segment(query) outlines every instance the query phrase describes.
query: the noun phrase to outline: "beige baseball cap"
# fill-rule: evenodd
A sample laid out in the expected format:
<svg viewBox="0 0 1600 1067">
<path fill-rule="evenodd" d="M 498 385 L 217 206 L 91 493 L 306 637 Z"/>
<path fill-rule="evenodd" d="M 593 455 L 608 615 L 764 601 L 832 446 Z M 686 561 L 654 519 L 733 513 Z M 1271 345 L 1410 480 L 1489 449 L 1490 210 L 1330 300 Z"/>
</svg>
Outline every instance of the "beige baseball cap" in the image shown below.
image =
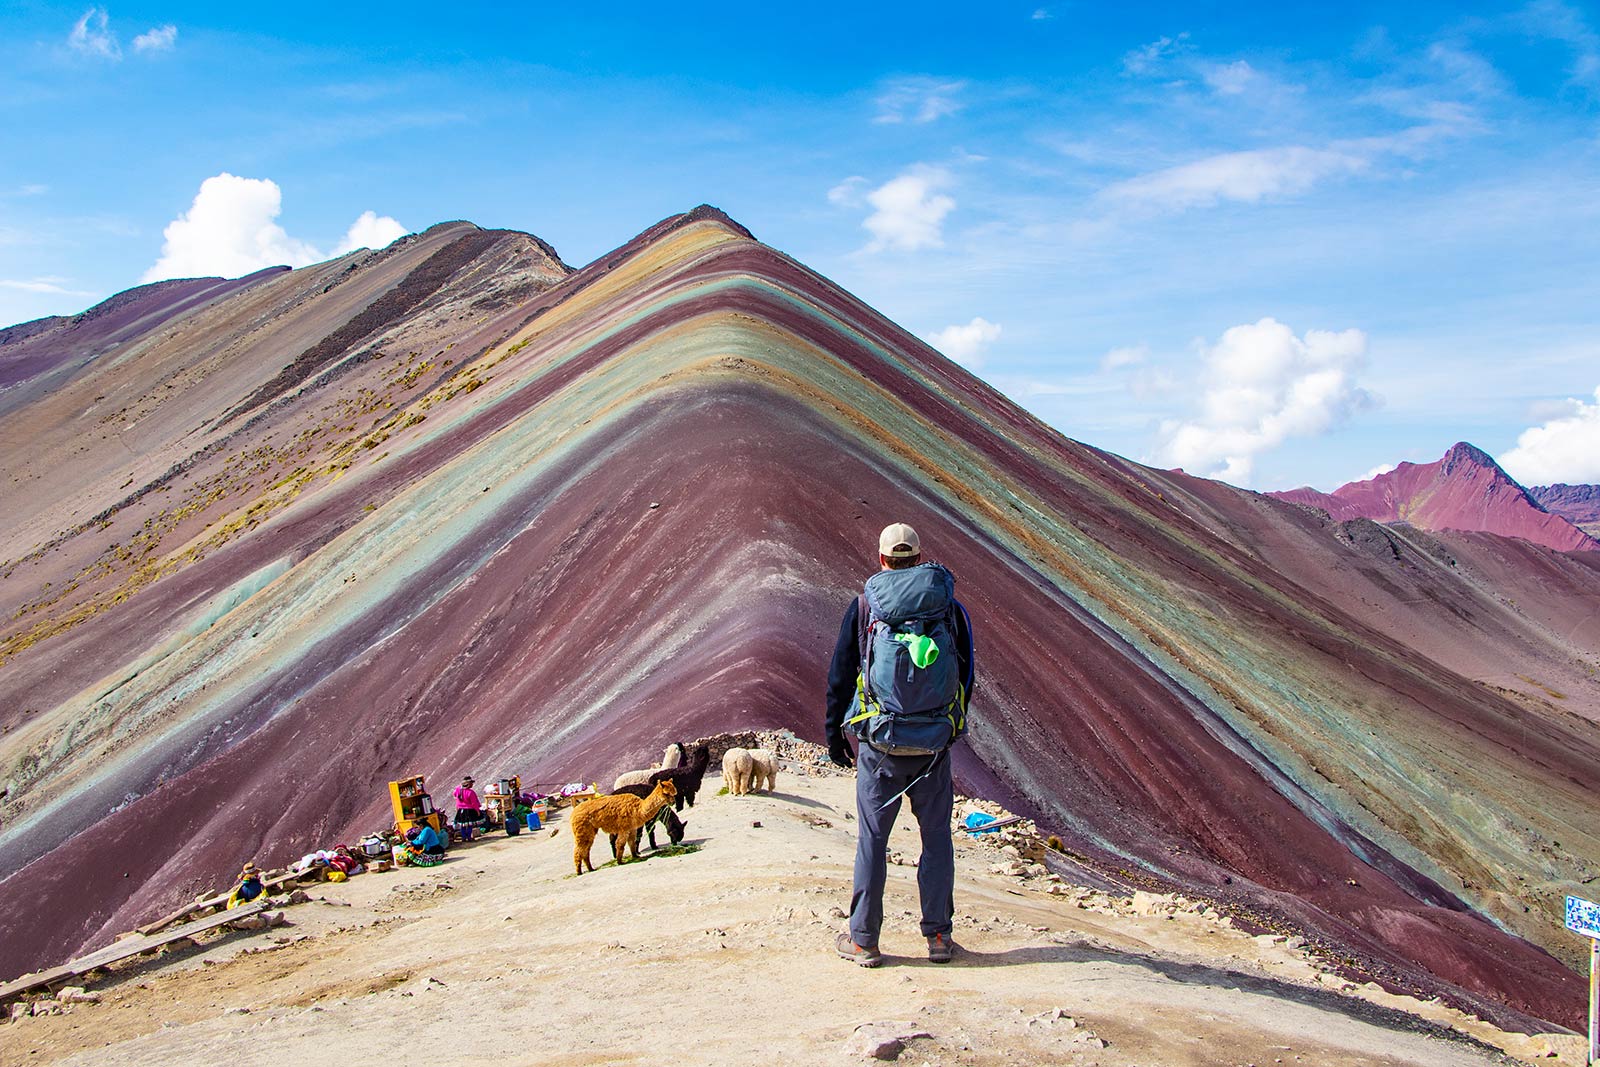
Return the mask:
<svg viewBox="0 0 1600 1067">
<path fill-rule="evenodd" d="M 880 555 L 890 558 L 902 558 L 920 555 L 920 541 L 916 532 L 909 524 L 896 523 L 888 526 L 880 533 Z"/>
</svg>

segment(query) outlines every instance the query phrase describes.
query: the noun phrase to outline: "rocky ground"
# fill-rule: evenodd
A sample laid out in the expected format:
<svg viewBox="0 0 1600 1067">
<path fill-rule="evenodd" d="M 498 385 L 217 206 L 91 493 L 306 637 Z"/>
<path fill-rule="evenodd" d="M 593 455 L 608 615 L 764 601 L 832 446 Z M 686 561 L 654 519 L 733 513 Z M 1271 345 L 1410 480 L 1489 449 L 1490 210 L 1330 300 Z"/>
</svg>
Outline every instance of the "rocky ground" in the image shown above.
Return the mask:
<svg viewBox="0 0 1600 1067">
<path fill-rule="evenodd" d="M 176 954 L 130 966 L 91 984 L 88 998 L 42 1004 L 0 1028 L 0 1063 L 95 1065 L 280 1064 L 391 1056 L 408 1064 L 495 1064 L 866 1062 L 874 1057 L 928 1065 L 1439 1065 L 1583 1062 L 1581 1040 L 1572 1035 L 1512 1036 L 1445 1007 L 1342 982 L 1293 937 L 1245 934 L 1203 901 L 1153 894 L 1124 895 L 1072 884 L 1033 859 L 1042 845 L 1025 823 L 977 839 L 958 833 L 957 960 L 947 967 L 928 964 L 916 925 L 915 830 L 907 813 L 897 828 L 879 970 L 860 969 L 832 953 L 849 898 L 854 829 L 852 778 L 825 767 L 814 747 L 766 735 L 789 759 L 774 794 L 732 798 L 713 776 L 686 817 L 690 850 L 575 877 L 565 820 L 509 840 L 501 835 L 457 849 L 441 867 L 361 875 L 287 907 L 288 925 L 256 933 L 229 933 Z M 994 806 L 963 799 L 956 817 Z M 597 865 L 611 857 L 603 839 L 594 852 Z"/>
</svg>

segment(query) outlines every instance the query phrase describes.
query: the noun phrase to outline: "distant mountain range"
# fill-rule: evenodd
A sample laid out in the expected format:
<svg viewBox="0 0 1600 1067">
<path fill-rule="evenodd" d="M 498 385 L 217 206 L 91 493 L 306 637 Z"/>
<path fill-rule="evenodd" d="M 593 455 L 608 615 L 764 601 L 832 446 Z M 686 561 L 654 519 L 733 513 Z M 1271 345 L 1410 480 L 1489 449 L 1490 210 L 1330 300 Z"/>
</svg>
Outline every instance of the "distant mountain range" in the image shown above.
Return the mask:
<svg viewBox="0 0 1600 1067">
<path fill-rule="evenodd" d="M 1529 493 L 1547 512 L 1564 517 L 1593 537 L 1600 538 L 1600 485 L 1571 485 L 1559 483 L 1554 485 L 1529 487 Z"/>
<path fill-rule="evenodd" d="M 1403 522 L 1429 530 L 1480 531 L 1515 537 L 1561 551 L 1600 551 L 1600 543 L 1592 535 L 1600 521 L 1600 487 L 1560 485 L 1527 489 L 1510 477 L 1490 455 L 1465 441 L 1450 448 L 1440 460 L 1427 464 L 1400 463 L 1394 470 L 1341 486 L 1329 495 L 1308 487 L 1268 494 L 1278 499 L 1319 508 L 1339 522 L 1362 518 L 1384 523 Z M 1579 527 L 1586 522 L 1591 526 L 1588 532 Z"/>
</svg>

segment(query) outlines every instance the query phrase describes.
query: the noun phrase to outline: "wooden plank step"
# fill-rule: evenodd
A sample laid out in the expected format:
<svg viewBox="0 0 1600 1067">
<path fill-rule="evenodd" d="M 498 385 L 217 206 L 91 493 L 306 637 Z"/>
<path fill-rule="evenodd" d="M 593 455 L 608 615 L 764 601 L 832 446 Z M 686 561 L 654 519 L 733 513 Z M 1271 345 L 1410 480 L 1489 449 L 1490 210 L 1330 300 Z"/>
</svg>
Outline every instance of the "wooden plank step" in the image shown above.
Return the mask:
<svg viewBox="0 0 1600 1067">
<path fill-rule="evenodd" d="M 136 933 L 143 935 L 149 935 L 173 923 L 193 915 L 224 907 L 232 890 L 189 903 L 161 918 L 136 928 Z M 306 874 L 298 872 L 287 871 L 263 880 L 264 890 L 269 894 L 283 888 L 293 888 Z"/>
<path fill-rule="evenodd" d="M 136 928 L 135 933 L 140 936 L 148 936 L 163 928 L 197 913 L 213 909 L 226 903 L 227 896 L 223 895 L 191 902 L 161 918 Z"/>
<path fill-rule="evenodd" d="M 0 1004 L 24 993 L 56 983 L 75 976 L 69 965 L 64 965 L 41 972 L 24 975 L 0 986 Z"/>
<path fill-rule="evenodd" d="M 153 951 L 171 943 L 195 936 L 235 920 L 267 910 L 268 901 L 260 900 L 244 907 L 220 913 L 176 927 L 158 936 L 135 935 L 123 938 L 101 949 L 47 971 L 25 976 L 0 987 L 0 1003 L 15 997 L 135 956 Z"/>
</svg>

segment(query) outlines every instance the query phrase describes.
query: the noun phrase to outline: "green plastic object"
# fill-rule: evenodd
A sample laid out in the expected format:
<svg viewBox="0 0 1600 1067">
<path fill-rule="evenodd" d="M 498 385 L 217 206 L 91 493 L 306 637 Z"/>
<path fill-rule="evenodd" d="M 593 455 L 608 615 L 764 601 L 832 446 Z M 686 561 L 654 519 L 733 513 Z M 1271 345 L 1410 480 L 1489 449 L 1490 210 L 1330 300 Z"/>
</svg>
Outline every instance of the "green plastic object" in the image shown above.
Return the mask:
<svg viewBox="0 0 1600 1067">
<path fill-rule="evenodd" d="M 894 639 L 907 646 L 913 663 L 918 668 L 926 668 L 937 660 L 940 651 L 935 641 L 927 635 L 909 634 L 897 634 Z"/>
</svg>

